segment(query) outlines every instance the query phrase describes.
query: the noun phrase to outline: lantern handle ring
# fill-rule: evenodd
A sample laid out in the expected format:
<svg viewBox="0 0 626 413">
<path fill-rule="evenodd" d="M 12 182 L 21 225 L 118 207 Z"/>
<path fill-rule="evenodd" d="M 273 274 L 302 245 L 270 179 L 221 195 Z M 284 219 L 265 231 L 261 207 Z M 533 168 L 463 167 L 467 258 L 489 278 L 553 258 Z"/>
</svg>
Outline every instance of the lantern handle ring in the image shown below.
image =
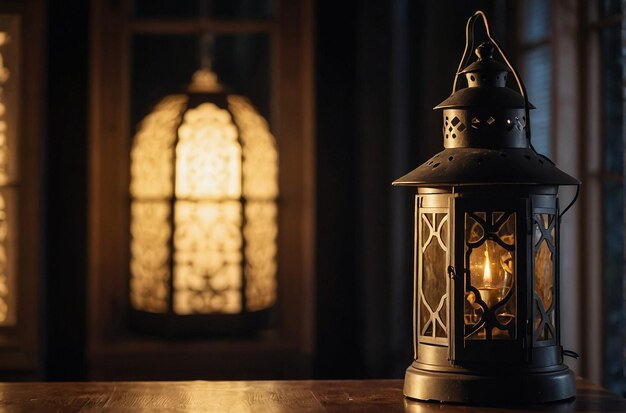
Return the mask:
<svg viewBox="0 0 626 413">
<path fill-rule="evenodd" d="M 464 52 L 455 75 L 453 84 L 452 95 L 456 92 L 460 72 L 467 66 L 471 57 L 471 52 L 474 47 L 474 25 L 480 16 L 485 27 L 487 37 L 496 48 L 504 61 L 513 74 L 521 94 L 524 99 L 524 107 L 526 120 L 524 125 L 527 139 L 532 150 L 537 153 L 531 143 L 530 120 L 529 113 L 530 111 L 526 88 L 518 72 L 510 62 L 508 57 L 496 39 L 491 34 L 491 27 L 484 12 L 478 9 L 468 20 L 466 26 L 466 40 Z"/>
</svg>

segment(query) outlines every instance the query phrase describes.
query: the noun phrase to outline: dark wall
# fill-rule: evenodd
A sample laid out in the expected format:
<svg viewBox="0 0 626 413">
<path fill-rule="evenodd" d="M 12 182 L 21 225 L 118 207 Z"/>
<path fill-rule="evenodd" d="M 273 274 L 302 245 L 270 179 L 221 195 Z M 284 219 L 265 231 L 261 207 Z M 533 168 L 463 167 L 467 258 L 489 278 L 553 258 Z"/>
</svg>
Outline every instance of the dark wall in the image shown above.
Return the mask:
<svg viewBox="0 0 626 413">
<path fill-rule="evenodd" d="M 343 7 L 338 7 L 335 1 L 319 1 L 317 7 L 316 70 L 315 83 L 316 87 L 317 139 L 316 151 L 317 161 L 317 269 L 317 308 L 318 332 L 316 344 L 318 355 L 314 363 L 316 375 L 346 378 L 352 374 L 362 375 L 362 348 L 359 344 L 357 297 L 354 291 L 358 280 L 354 266 L 356 259 L 356 214 L 357 174 L 355 162 L 355 149 L 357 142 L 357 131 L 354 127 L 357 120 L 356 97 L 357 85 L 355 77 L 357 70 L 356 46 L 357 42 L 357 23 L 354 13 L 358 2 L 352 0 L 342 2 Z"/>
<path fill-rule="evenodd" d="M 44 320 L 47 324 L 45 357 L 47 377 L 52 380 L 78 380 L 84 377 L 86 267 L 87 170 L 88 52 L 88 30 L 89 2 L 82 0 L 48 1 L 47 81 L 48 87 L 45 175 L 44 241 L 45 261 L 44 282 L 47 300 Z"/>
<path fill-rule="evenodd" d="M 477 9 L 484 10 L 501 32 L 505 20 L 497 15 L 493 1 L 456 1 L 419 2 L 396 0 L 385 2 L 366 0 L 337 3 L 327 0 L 318 0 L 317 5 L 316 69 L 317 163 L 317 330 L 315 375 L 320 378 L 401 377 L 412 358 L 412 283 L 413 191 L 406 188 L 392 188 L 390 183 L 442 149 L 440 114 L 430 110 L 450 94 L 453 77 L 464 48 L 466 19 Z"/>
</svg>

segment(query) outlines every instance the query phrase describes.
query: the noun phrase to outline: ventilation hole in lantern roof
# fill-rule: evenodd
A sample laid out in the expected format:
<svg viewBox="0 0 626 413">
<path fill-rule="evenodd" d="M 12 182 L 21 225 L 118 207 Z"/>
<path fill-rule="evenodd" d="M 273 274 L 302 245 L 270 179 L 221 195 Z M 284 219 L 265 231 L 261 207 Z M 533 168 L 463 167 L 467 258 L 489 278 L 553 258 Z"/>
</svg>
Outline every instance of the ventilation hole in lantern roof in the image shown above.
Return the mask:
<svg viewBox="0 0 626 413">
<path fill-rule="evenodd" d="M 453 133 L 452 136 L 453 139 L 456 139 L 456 134 Z"/>
<path fill-rule="evenodd" d="M 470 77 L 471 81 L 475 81 L 475 78 L 472 74 Z"/>
<path fill-rule="evenodd" d="M 496 80 L 499 80 L 500 76 L 498 74 L 496 77 Z"/>
<path fill-rule="evenodd" d="M 478 125 L 480 124 L 480 120 L 476 117 L 473 117 L 471 121 L 471 127 L 475 129 L 478 129 Z"/>
<path fill-rule="evenodd" d="M 434 161 L 430 160 L 432 161 L 429 161 L 427 165 L 429 166 L 433 164 Z"/>
<path fill-rule="evenodd" d="M 449 136 L 446 132 L 445 137 L 447 140 L 449 137 Z"/>
<path fill-rule="evenodd" d="M 531 160 L 531 157 L 529 155 L 525 154 L 524 157 L 525 159 L 530 160 Z"/>
<path fill-rule="evenodd" d="M 460 119 L 459 118 L 455 116 L 452 120 L 451 122 L 452 126 L 456 126 L 460 121 Z"/>
<path fill-rule="evenodd" d="M 445 118 L 446 121 L 449 119 L 447 115 Z"/>
<path fill-rule="evenodd" d="M 433 169 L 437 168 L 440 164 L 438 161 L 437 163 L 435 163 L 432 167 Z"/>
<path fill-rule="evenodd" d="M 448 122 L 446 119 L 445 124 L 445 126 L 448 126 Z"/>
<path fill-rule="evenodd" d="M 491 116 L 487 119 L 486 123 L 487 121 L 487 124 L 491 126 L 495 121 L 495 119 Z"/>
<path fill-rule="evenodd" d="M 459 132 L 463 132 L 466 128 L 465 124 L 463 123 L 462 123 L 458 126 L 457 130 L 458 128 Z"/>
<path fill-rule="evenodd" d="M 452 126 L 451 128 L 450 126 L 448 130 L 451 132 L 453 130 Z"/>
<path fill-rule="evenodd" d="M 451 161 L 455 158 L 453 156 L 449 156 L 448 159 L 448 161 Z"/>
</svg>

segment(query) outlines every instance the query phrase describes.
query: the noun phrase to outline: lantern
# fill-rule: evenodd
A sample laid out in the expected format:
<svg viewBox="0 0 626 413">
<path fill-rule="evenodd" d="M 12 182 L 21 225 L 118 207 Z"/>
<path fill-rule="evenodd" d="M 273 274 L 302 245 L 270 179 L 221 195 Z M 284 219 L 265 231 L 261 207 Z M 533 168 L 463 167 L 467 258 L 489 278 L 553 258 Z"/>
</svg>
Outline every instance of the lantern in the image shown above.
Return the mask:
<svg viewBox="0 0 626 413">
<path fill-rule="evenodd" d="M 213 72 L 206 68 L 197 71 L 187 93 L 167 96 L 142 121 L 134 138 L 131 154 L 131 224 L 130 298 L 133 322 L 136 328 L 165 333 L 242 333 L 255 331 L 267 321 L 268 311 L 276 301 L 276 285 L 278 165 L 276 145 L 267 124 L 246 98 L 226 93 Z"/>
<path fill-rule="evenodd" d="M 479 10 L 467 22 L 465 51 L 454 80 L 452 95 L 434 109 L 443 110 L 443 134 L 444 150 L 411 172 L 395 181 L 394 185 L 417 186 L 415 204 L 414 360 L 405 375 L 404 394 L 415 399 L 470 403 L 547 402 L 575 397 L 574 375 L 564 364 L 559 332 L 559 224 L 561 215 L 558 196 L 559 185 L 579 186 L 580 182 L 557 168 L 550 159 L 534 151 L 530 139 L 529 103 L 523 82 L 492 35 L 486 17 Z M 476 49 L 477 59 L 469 65 L 474 42 L 474 23 L 481 16 L 489 38 Z M 508 72 L 513 74 L 519 93 L 506 86 Z M 464 75 L 468 86 L 457 90 L 458 77 Z M 493 58 L 496 48 L 504 64 Z"/>
</svg>

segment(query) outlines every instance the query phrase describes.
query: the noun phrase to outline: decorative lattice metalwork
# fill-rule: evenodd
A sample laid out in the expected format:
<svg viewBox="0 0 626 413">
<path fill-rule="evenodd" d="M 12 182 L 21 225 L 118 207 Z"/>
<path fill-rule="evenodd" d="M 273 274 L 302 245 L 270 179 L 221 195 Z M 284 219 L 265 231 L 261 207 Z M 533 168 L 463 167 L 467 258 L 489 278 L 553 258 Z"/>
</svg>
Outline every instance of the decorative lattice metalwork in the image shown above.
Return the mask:
<svg viewBox="0 0 626 413">
<path fill-rule="evenodd" d="M 457 136 L 457 133 L 461 133 L 467 129 L 465 123 L 461 121 L 458 116 L 454 116 L 450 121 L 448 115 L 445 118 L 443 129 L 446 139 L 450 137 L 456 140 Z"/>
<path fill-rule="evenodd" d="M 515 323 L 516 313 L 515 282 L 515 212 L 471 212 L 465 214 L 465 309 L 464 313 L 465 339 L 514 339 L 516 334 Z"/>
<path fill-rule="evenodd" d="M 554 289 L 555 269 L 554 257 L 556 256 L 555 237 L 555 233 L 556 219 L 554 214 L 540 213 L 542 214 L 534 214 L 534 229 L 533 233 L 534 261 L 533 282 L 534 286 L 533 301 L 533 321 L 533 339 L 535 342 L 540 341 L 546 341 L 550 342 L 554 341 L 556 337 L 555 322 L 554 318 L 555 314 Z"/>
<path fill-rule="evenodd" d="M 420 324 L 419 333 L 421 342 L 441 342 L 445 343 L 448 336 L 447 311 L 448 287 L 448 278 L 446 274 L 448 263 L 448 238 L 449 234 L 448 214 L 435 212 L 420 213 L 420 229 L 418 233 L 422 234 L 420 252 L 421 252 L 419 282 L 421 286 L 419 290 L 419 316 Z"/>
</svg>

